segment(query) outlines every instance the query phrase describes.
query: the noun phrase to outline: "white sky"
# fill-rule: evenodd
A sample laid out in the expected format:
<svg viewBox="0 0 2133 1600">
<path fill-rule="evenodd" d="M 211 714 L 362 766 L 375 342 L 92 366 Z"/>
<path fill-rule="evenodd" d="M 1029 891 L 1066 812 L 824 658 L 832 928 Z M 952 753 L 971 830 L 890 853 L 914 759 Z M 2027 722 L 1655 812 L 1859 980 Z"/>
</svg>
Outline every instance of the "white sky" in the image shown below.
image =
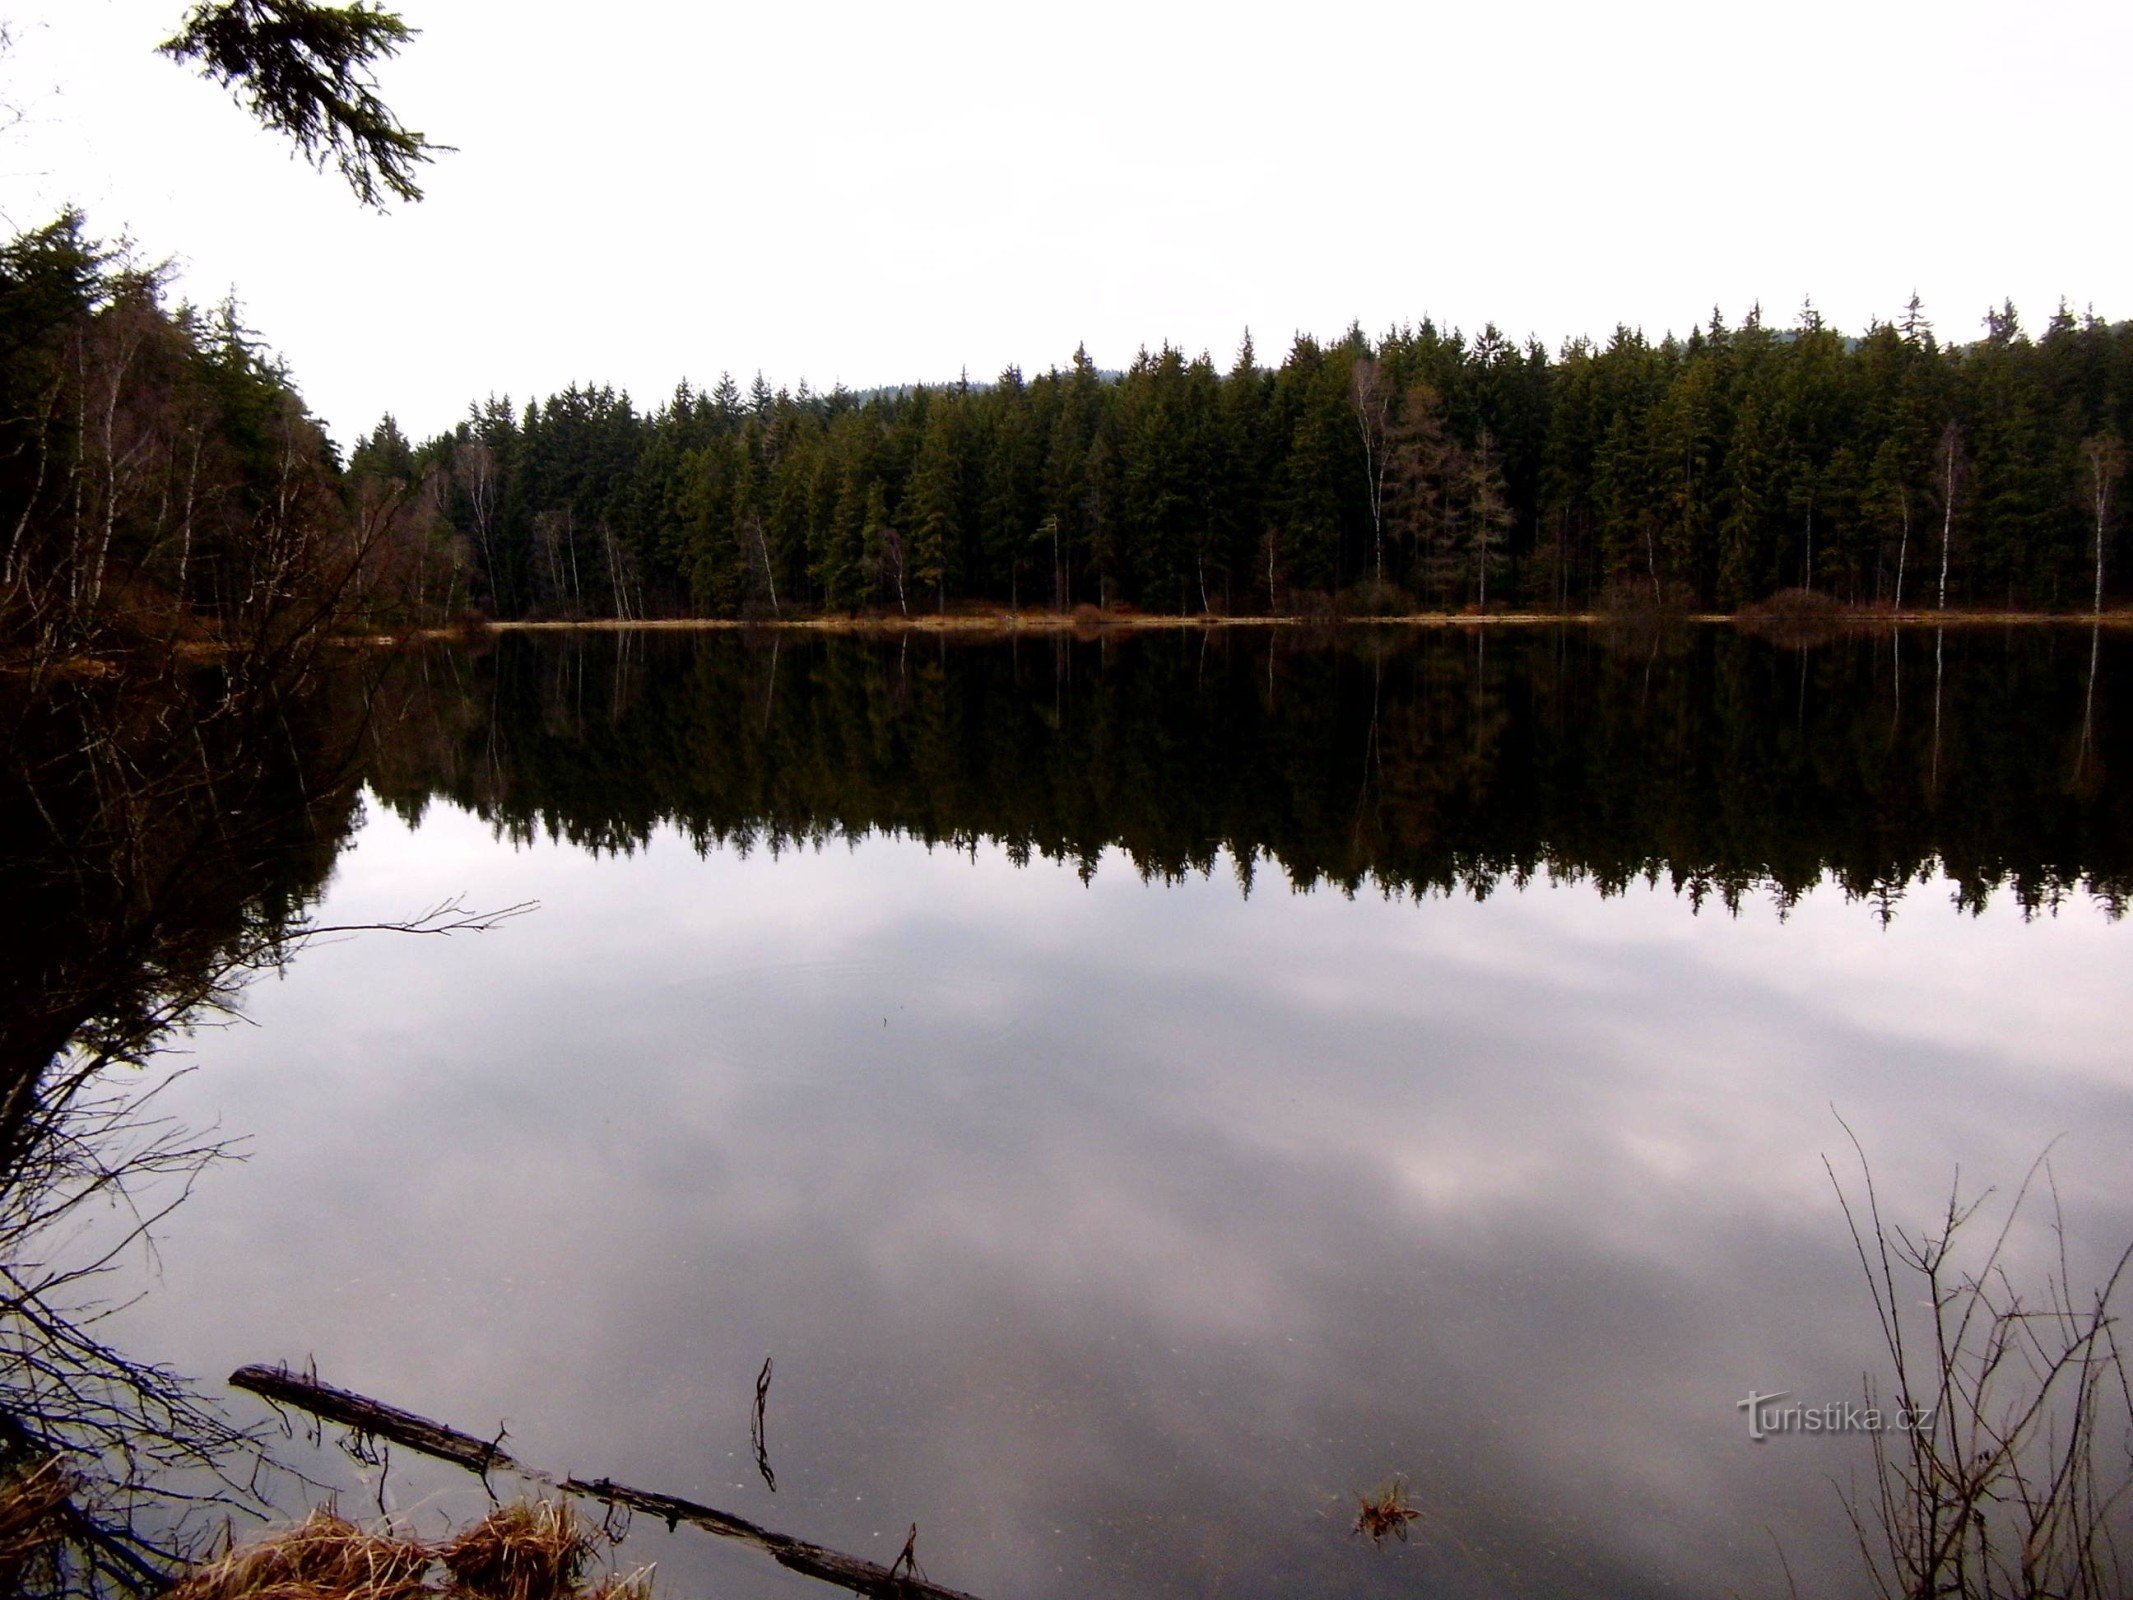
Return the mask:
<svg viewBox="0 0 2133 1600">
<path fill-rule="evenodd" d="M 1915 286 L 1946 337 L 1972 337 L 1984 307 L 2010 295 L 2034 328 L 2062 296 L 2112 317 L 2133 315 L 2121 166 L 2133 129 L 2122 74 L 2133 53 L 2133 7 L 2097 0 L 2007 4 L 1409 4 L 939 4 L 568 4 L 542 0 L 401 0 L 420 36 L 383 77 L 387 100 L 407 122 L 459 150 L 429 169 L 427 201 L 383 217 L 361 210 L 336 177 L 312 173 L 208 83 L 151 52 L 181 21 L 184 0 L 11 0 L 15 44 L 0 85 L 23 119 L 0 136 L 0 217 L 29 226 L 71 198 L 101 231 L 178 262 L 182 291 L 213 301 L 233 286 L 344 445 L 389 409 L 418 437 L 450 425 L 478 395 L 547 393 L 573 380 L 608 381 L 653 404 L 681 377 L 868 385 L 1063 363 L 1079 339 L 1108 367 L 1165 338 L 1227 364 L 1246 325 L 1271 361 L 1293 335 L 1421 319 L 1560 339 L 1630 321 L 1655 334 L 1760 301 L 1788 321 L 1806 293 L 1842 327 L 1895 314 Z"/>
</svg>

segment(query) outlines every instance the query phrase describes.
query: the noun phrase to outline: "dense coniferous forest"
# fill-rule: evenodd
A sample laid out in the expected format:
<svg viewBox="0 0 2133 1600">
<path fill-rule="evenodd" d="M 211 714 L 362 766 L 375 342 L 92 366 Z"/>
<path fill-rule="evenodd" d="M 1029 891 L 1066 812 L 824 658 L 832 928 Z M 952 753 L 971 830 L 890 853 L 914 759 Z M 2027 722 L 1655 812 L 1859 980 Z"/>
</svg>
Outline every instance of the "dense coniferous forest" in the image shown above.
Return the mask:
<svg viewBox="0 0 2133 1600">
<path fill-rule="evenodd" d="M 280 363 L 244 324 L 233 301 L 212 310 L 167 304 L 160 276 L 93 240 L 77 213 L 0 244 L 0 657 L 34 668 L 81 653 L 202 644 L 274 669 L 313 639 L 352 625 L 436 615 L 464 602 L 465 587 L 449 536 L 414 517 L 395 485 L 350 479 Z"/>
<path fill-rule="evenodd" d="M 428 549 L 493 617 L 764 616 L 883 609 L 1135 607 L 1169 614 L 1656 607 L 1735 610 L 1795 589 L 1865 607 L 2091 609 L 2117 594 L 2109 554 L 2133 402 L 2133 326 L 2059 311 L 2034 338 L 2003 305 L 1974 342 L 1941 342 L 1915 299 L 1901 318 L 1847 337 L 1807 307 L 1791 327 L 1723 320 L 1656 342 L 1629 328 L 1549 354 L 1488 327 L 1471 339 L 1426 322 L 1371 341 L 1357 328 L 1330 345 L 1302 336 L 1270 371 L 1247 338 L 1227 371 L 1166 346 L 1106 375 L 1080 350 L 1063 370 L 872 392 L 683 387 L 649 413 L 607 387 L 576 387 L 522 407 L 493 396 L 449 434 L 415 446 L 388 417 L 353 453 L 355 479 L 402 507 L 403 544 Z"/>
<path fill-rule="evenodd" d="M 1861 608 L 2092 610 L 2122 593 L 2112 560 L 2133 404 L 2133 325 L 2057 313 L 2034 339 L 2003 306 L 1975 343 L 1941 344 L 1918 308 L 1849 339 L 1807 312 L 1793 328 L 1710 325 L 1654 344 L 1630 329 L 1559 353 L 1431 326 L 1325 344 L 1301 337 L 1270 372 L 1247 341 L 1226 373 L 1168 346 L 1106 374 L 1085 355 L 1036 377 L 855 393 L 683 387 L 651 413 L 607 388 L 574 388 L 522 408 L 492 397 L 447 435 L 414 446 L 388 417 L 341 464 L 283 370 L 231 307 L 167 308 L 157 278 L 96 245 L 73 216 L 1 246 L 1 625 L 11 649 L 43 657 L 149 633 L 266 647 L 308 631 L 466 619 L 923 614 L 964 606 L 1207 614 L 1384 614 L 1419 610 L 1739 610 L 1797 590 Z"/>
</svg>

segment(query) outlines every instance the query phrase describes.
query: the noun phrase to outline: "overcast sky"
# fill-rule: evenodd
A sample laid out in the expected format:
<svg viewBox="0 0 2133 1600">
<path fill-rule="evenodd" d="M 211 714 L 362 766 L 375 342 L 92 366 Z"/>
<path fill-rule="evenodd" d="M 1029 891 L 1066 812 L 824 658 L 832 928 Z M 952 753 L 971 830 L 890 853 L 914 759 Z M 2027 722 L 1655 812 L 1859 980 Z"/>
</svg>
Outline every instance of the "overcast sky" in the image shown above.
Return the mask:
<svg viewBox="0 0 2133 1600">
<path fill-rule="evenodd" d="M 213 301 L 233 287 L 343 444 L 390 410 L 418 436 L 449 426 L 478 395 L 547 393 L 577 379 L 610 382 L 654 404 L 682 377 L 865 386 L 1062 363 L 1080 340 L 1107 367 L 1165 339 L 1228 363 L 1247 325 L 1270 362 L 1294 336 L 1421 319 L 1560 340 L 1627 321 L 1655 334 L 1753 303 L 1789 322 L 1806 294 L 1840 326 L 1895 314 L 1915 287 L 1946 337 L 1972 337 L 1985 306 L 2011 295 L 2032 327 L 2063 297 L 2113 318 L 2133 314 L 2133 225 L 2119 171 L 2133 131 L 2122 79 L 2133 50 L 2133 8 L 2117 2 L 1717 5 L 1229 3 L 755 5 L 403 0 L 420 35 L 383 76 L 387 101 L 451 154 L 429 169 L 426 201 L 379 217 L 249 121 L 221 91 L 152 51 L 181 21 L 184 0 L 14 0 L 3 90 L 21 119 L 0 136 L 0 213 L 17 227 L 79 202 L 96 228 L 177 263 L 182 292 Z"/>
</svg>

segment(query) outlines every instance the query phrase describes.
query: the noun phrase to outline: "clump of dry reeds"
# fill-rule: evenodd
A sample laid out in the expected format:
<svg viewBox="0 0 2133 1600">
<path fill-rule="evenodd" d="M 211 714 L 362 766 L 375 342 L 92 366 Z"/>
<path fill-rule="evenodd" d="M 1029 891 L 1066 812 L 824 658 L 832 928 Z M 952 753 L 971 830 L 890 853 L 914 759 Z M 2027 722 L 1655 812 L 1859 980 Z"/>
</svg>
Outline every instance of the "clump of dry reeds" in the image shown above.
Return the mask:
<svg viewBox="0 0 2133 1600">
<path fill-rule="evenodd" d="M 172 1588 L 171 1600 L 364 1600 L 411 1600 L 425 1592 L 424 1576 L 433 1564 L 432 1551 L 420 1542 L 366 1529 L 329 1511 L 319 1509 L 299 1525 L 237 1549 L 198 1569 Z"/>
<path fill-rule="evenodd" d="M 74 1486 L 73 1478 L 55 1461 L 48 1460 L 0 1485 L 0 1593 L 15 1593 L 22 1576 L 65 1532 L 65 1515 Z"/>
<path fill-rule="evenodd" d="M 486 1600 L 542 1600 L 574 1594 L 595 1549 L 593 1534 L 567 1505 L 546 1501 L 505 1506 L 439 1549 L 437 1554 L 458 1589 Z"/>
<path fill-rule="evenodd" d="M 478 1524 L 435 1544 L 387 1531 L 367 1530 L 329 1511 L 316 1511 L 300 1525 L 238 1549 L 196 1570 L 167 1593 L 166 1600 L 626 1600 L 646 1600 L 646 1574 L 602 1578 L 588 1586 L 584 1578 L 596 1552 L 596 1535 L 568 1505 L 551 1502 L 520 1503 L 498 1508 Z"/>
<path fill-rule="evenodd" d="M 1389 1535 L 1404 1542 L 1408 1537 L 1409 1524 L 1421 1517 L 1421 1512 L 1407 1499 L 1407 1479 L 1397 1474 L 1382 1484 L 1372 1493 L 1358 1496 L 1358 1513 L 1353 1532 L 1380 1543 Z"/>
</svg>

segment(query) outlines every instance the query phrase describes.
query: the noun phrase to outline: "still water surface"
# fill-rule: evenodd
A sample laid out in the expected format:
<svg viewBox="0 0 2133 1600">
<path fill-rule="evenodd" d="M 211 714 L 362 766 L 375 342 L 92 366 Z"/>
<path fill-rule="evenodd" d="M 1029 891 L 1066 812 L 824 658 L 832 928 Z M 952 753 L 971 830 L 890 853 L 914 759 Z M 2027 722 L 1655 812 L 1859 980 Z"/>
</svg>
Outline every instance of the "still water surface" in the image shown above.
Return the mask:
<svg viewBox="0 0 2133 1600">
<path fill-rule="evenodd" d="M 245 1360 L 314 1361 L 327 1379 L 508 1441 L 521 1459 L 674 1492 L 887 1563 L 914 1521 L 928 1574 L 995 1600 L 1080 1595 L 1686 1595 L 1783 1593 L 1778 1546 L 1808 1593 L 1861 1588 L 1837 1489 L 1868 1464 L 1859 1439 L 1750 1439 L 1737 1402 L 1752 1389 L 1839 1402 L 1882 1366 L 1873 1317 L 1822 1157 L 1851 1161 L 1839 1114 L 1869 1151 L 1890 1212 L 1923 1222 L 1951 1182 L 2012 1185 L 2052 1139 L 2078 1279 L 2133 1234 L 2128 881 L 2127 721 L 2108 692 L 2133 653 L 2083 632 L 1995 630 L 1784 646 L 1719 631 L 1613 640 L 1582 631 L 1304 641 L 1235 634 L 997 645 L 700 637 L 525 640 L 408 661 L 376 697 L 366 803 L 317 916 L 330 924 L 402 918 L 446 896 L 540 908 L 479 937 L 321 942 L 243 998 L 248 1025 L 200 1032 L 166 1109 L 250 1141 L 162 1229 L 159 1271 L 117 1327 L 139 1351 L 214 1379 Z M 766 1597 L 824 1592 L 749 1552 L 639 1523 L 630 1554 L 660 1562 L 667 1594 Z M 1354 1496 L 1398 1472 L 1423 1514 L 1406 1545 L 1353 1539 Z M 437 1518 L 465 1486 L 396 1465 L 384 1493 Z M 768 1355 L 770 1491 L 750 1455 L 749 1403 Z"/>
</svg>

